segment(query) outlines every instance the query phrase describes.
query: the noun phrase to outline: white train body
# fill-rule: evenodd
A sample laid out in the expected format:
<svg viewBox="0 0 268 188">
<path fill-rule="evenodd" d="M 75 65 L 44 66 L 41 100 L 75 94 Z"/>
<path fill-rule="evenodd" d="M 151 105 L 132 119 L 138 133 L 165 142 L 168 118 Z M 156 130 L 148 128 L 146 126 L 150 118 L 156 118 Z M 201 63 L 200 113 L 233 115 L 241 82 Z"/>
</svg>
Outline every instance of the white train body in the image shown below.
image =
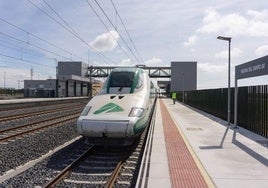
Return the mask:
<svg viewBox="0 0 268 188">
<path fill-rule="evenodd" d="M 129 67 L 127 68 L 118 68 L 114 69 L 107 79 L 100 93 L 89 101 L 89 102 L 84 109 L 77 122 L 77 127 L 78 133 L 88 138 L 88 142 L 99 145 L 130 145 L 141 134 L 148 124 L 154 101 L 154 88 L 147 74 L 143 69 Z"/>
</svg>

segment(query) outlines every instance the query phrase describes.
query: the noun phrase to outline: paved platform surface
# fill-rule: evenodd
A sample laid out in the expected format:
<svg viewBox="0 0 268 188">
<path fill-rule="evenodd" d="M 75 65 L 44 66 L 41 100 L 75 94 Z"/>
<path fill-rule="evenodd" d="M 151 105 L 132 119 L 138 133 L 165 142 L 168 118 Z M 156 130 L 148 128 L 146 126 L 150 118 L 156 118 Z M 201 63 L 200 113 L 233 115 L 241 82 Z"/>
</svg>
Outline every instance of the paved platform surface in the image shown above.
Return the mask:
<svg viewBox="0 0 268 188">
<path fill-rule="evenodd" d="M 237 129 L 233 129 L 228 127 L 226 122 L 220 119 L 205 113 L 178 103 L 174 105 L 172 99 L 160 99 L 167 108 L 171 117 L 176 125 L 184 140 L 190 147 L 191 153 L 198 159 L 197 163 L 200 163 L 205 171 L 204 176 L 208 175 L 214 184 L 207 185 L 209 186 L 234 188 L 241 187 L 253 187 L 268 188 L 268 139 L 257 135 L 240 127 Z M 168 156 L 167 154 L 169 149 L 166 146 L 166 139 L 164 135 L 164 131 L 161 112 L 161 108 L 158 99 L 157 106 L 157 113 L 152 152 L 148 183 L 148 187 L 170 187 L 173 185 L 171 176 L 170 175 L 170 169 L 175 167 L 169 166 Z"/>
</svg>

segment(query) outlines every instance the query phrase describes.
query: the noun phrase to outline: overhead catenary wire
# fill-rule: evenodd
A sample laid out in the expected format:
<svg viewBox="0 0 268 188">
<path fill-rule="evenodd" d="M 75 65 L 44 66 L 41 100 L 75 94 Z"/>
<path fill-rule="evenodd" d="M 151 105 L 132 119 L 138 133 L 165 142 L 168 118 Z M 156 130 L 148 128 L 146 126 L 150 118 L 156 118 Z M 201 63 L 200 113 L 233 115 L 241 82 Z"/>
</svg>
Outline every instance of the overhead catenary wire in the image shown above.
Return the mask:
<svg viewBox="0 0 268 188">
<path fill-rule="evenodd" d="M 127 29 L 118 11 L 114 4 L 113 0 L 110 0 L 112 4 L 114 9 L 115 9 L 116 15 L 117 16 L 119 17 L 120 21 L 124 28 L 124 29 L 128 36 L 130 40 L 130 41 L 133 45 L 133 46 L 135 49 L 142 62 L 144 62 L 144 61 L 137 48 L 134 42 Z"/>
<path fill-rule="evenodd" d="M 76 35 L 78 34 L 74 32 L 63 24 L 59 22 L 59 21 L 54 18 L 49 14 L 45 11 L 30 0 L 27 0 L 27 1 L 39 10 L 48 17 L 54 21 L 66 30 L 72 34 L 77 38 L 87 45 L 88 45 L 86 41 L 82 39 L 79 35 Z"/>
<path fill-rule="evenodd" d="M 12 42 L 8 42 L 11 41 L 7 38 L 3 38 L 6 39 L 7 39 L 7 41 L 3 40 L 0 39 L 0 46 L 14 50 L 16 50 L 21 53 L 21 57 L 22 55 L 22 53 L 31 55 L 32 56 L 40 57 L 40 55 L 45 55 L 43 54 L 42 53 L 42 52 L 32 49 L 30 45 L 30 48 L 24 45 L 24 47 L 19 45 L 13 44 Z M 57 58 L 50 57 L 46 57 L 45 58 L 51 59 L 55 59 Z M 66 58 L 68 59 L 67 56 Z"/>
<path fill-rule="evenodd" d="M 6 57 L 12 59 L 18 60 L 26 62 L 33 64 L 40 65 L 40 66 L 44 66 L 55 69 L 55 67 L 44 64 L 43 64 L 29 60 L 27 60 L 23 58 L 20 57 L 20 58 L 8 55 L 0 53 L 0 56 Z"/>
<path fill-rule="evenodd" d="M 77 56 L 73 53 L 46 40 L 16 25 L 9 22 L 2 18 L 0 18 L 1 21 L 26 33 L 27 35 L 27 40 L 22 40 L 20 39 L 4 33 L 0 33 L 1 34 L 7 38 L 10 39 L 18 41 L 24 44 L 30 45 L 31 47 L 41 50 L 65 59 L 72 60 L 72 58 L 65 57 L 64 55 L 57 53 L 54 51 L 46 49 L 32 43 L 31 44 L 31 40 L 29 40 L 29 36 L 31 36 L 54 47 L 72 56 L 73 55 L 79 58 L 80 59 L 84 59 L 81 57 Z M 54 8 L 47 3 L 47 1 L 43 0 L 46 5 L 60 18 L 61 22 L 58 21 L 57 23 L 64 27 L 64 26 L 69 29 L 68 32 L 70 32 L 75 36 L 79 38 L 79 40 L 83 40 L 83 39 L 62 17 L 58 14 Z M 40 7 L 36 6 L 35 5 L 31 0 L 28 0 L 31 4 L 40 10 L 42 10 Z M 131 48 L 128 46 L 129 51 L 132 52 L 132 55 L 134 55 L 137 61 L 137 58 L 133 53 Z M 97 50 L 90 45 L 84 40 L 85 43 L 91 47 L 89 48 L 91 48 L 97 51 Z M 50 14 L 50 18 L 56 21 L 55 17 L 54 19 Z M 110 59 L 108 59 L 108 63 L 112 62 L 112 60 Z M 120 15 L 118 15 L 120 19 L 122 24 L 123 24 Z M 45 11 L 42 11 L 44 14 L 48 12 Z M 124 48 L 122 46 L 122 50 L 125 52 Z M 125 31 L 126 30 L 127 32 L 127 30 L 124 24 Z M 130 41 L 132 41 L 132 38 L 130 38 Z M 103 56 L 102 52 L 100 56 Z M 47 14 L 45 15 L 49 16 L 49 14 Z M 115 28 L 117 31 L 117 26 Z M 120 37 L 122 38 L 122 34 Z M 64 24 L 60 23 L 63 22 Z M 118 12 L 117 9 L 116 12 Z M 124 38 L 123 41 L 125 41 Z M 44 53 L 43 53 L 43 54 L 47 55 Z M 133 45 L 134 47 L 134 42 Z M 128 57 L 131 59 L 129 56 Z"/>
<path fill-rule="evenodd" d="M 26 34 L 34 37 L 41 41 L 46 43 L 62 51 L 63 51 L 68 54 L 72 56 L 72 55 L 82 60 L 83 58 L 67 50 L 52 43 L 47 40 L 44 39 L 24 29 L 2 18 L 0 18 L 1 21 L 17 29 L 26 33 Z M 29 39 L 27 42 L 29 43 Z"/>
<path fill-rule="evenodd" d="M 138 63 L 141 63 L 134 53 L 133 52 L 131 48 L 129 46 L 125 40 L 122 36 L 120 32 L 117 30 L 118 33 L 123 42 L 129 50 Z M 117 28 L 112 22 L 111 20 L 104 10 L 100 5 L 97 0 L 94 0 L 95 2 L 98 6 L 109 22 L 113 27 L 115 29 Z"/>
<path fill-rule="evenodd" d="M 30 43 L 26 41 L 19 39 L 10 35 L 6 34 L 2 32 L 0 32 L 0 35 L 2 35 L 10 39 L 18 41 L 22 43 L 25 43 L 36 48 L 47 52 L 52 54 L 56 55 L 65 59 L 67 59 L 71 60 L 71 58 L 68 58 L 61 55 L 57 53 L 46 49 Z"/>
<path fill-rule="evenodd" d="M 21 53 L 22 56 L 22 52 L 27 53 L 25 54 L 29 54 L 33 56 L 39 57 L 40 55 L 40 53 L 38 54 L 39 53 L 35 53 L 31 52 L 31 53 L 26 50 L 30 50 L 29 51 L 31 50 L 20 47 L 12 45 L 11 47 L 11 45 L 3 44 L 1 40 L 0 41 L 0 46 L 2 46 L 2 47 L 14 50 L 16 50 Z"/>
<path fill-rule="evenodd" d="M 21 63 L 22 60 L 21 59 L 18 61 L 10 61 L 5 59 L 0 61 L 3 61 L 1 62 L 7 63 L 11 63 L 12 65 Z M 30 65 L 35 64 L 42 66 L 45 66 L 42 64 L 38 64 L 37 62 L 33 62 L 28 60 L 23 59 L 24 62 L 27 63 L 32 64 Z M 43 70 L 42 72 L 38 71 L 34 71 L 39 73 L 43 76 L 47 76 L 49 77 L 52 75 L 50 74 L 44 74 Z M 51 74 L 55 74 L 55 67 L 49 66 L 48 67 L 47 65 L 48 69 L 52 70 L 53 73 Z M 0 65 L 0 67 L 8 68 L 9 69 L 13 69 L 13 67 L 11 66 L 4 65 Z M 17 57 L 10 56 L 7 58 L 18 60 Z M 6 57 L 6 55 L 0 55 L 1 56 Z"/>
<path fill-rule="evenodd" d="M 118 45 L 129 59 L 132 61 L 134 60 L 131 60 L 131 58 L 127 53 L 123 47 L 113 35 L 106 24 L 104 22 L 99 15 L 92 5 L 90 4 L 88 0 L 87 1 L 87 2 L 90 7 L 98 18 L 102 23 L 106 29 L 111 35 Z"/>
<path fill-rule="evenodd" d="M 79 35 L 78 34 L 77 32 L 73 32 L 68 26 L 66 26 L 54 18 L 45 11 L 30 0 L 27 0 L 27 1 L 39 10 L 48 17 L 52 20 L 58 24 L 74 36 L 87 46 L 97 52 L 97 55 L 101 58 L 106 62 L 107 62 L 109 65 L 111 61 L 112 62 L 115 63 L 115 62 L 106 56 L 97 49 L 93 47 L 93 46 L 89 44 Z"/>
<path fill-rule="evenodd" d="M 62 26 L 70 32 L 80 40 L 88 46 L 88 44 L 75 30 L 62 18 L 52 6 L 44 0 L 43 1 L 54 13 L 65 25 L 64 27 L 62 24 Z M 55 19 L 47 14 L 49 17 L 56 21 Z M 56 22 L 59 23 L 61 25 L 61 23 L 60 22 Z"/>
</svg>

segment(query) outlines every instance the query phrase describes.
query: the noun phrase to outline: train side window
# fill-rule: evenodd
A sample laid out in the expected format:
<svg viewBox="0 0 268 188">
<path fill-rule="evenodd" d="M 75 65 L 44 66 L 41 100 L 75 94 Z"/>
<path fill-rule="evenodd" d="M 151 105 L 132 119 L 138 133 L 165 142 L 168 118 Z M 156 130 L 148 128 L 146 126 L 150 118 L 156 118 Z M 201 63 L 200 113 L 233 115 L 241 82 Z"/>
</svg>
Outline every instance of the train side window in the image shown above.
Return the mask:
<svg viewBox="0 0 268 188">
<path fill-rule="evenodd" d="M 99 93 L 98 94 L 98 95 L 102 95 L 107 93 L 107 90 L 108 80 L 107 78 L 103 85 Z"/>
<path fill-rule="evenodd" d="M 139 75 L 138 84 L 137 82 L 136 89 L 137 89 L 141 88 L 143 84 L 143 79 L 142 75 Z"/>
</svg>

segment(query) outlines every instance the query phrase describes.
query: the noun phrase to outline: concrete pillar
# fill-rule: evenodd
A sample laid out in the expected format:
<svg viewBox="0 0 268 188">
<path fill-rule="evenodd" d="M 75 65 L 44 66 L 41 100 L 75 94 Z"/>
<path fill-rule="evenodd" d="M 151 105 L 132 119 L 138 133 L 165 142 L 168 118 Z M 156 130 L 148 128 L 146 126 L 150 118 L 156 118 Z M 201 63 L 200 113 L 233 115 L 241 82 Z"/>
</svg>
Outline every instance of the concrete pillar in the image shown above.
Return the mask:
<svg viewBox="0 0 268 188">
<path fill-rule="evenodd" d="M 74 87 L 73 85 L 74 89 L 73 87 L 74 91 L 74 93 L 73 93 L 75 97 L 76 95 L 76 82 L 74 82 Z"/>
<path fill-rule="evenodd" d="M 79 96 L 83 96 L 83 82 L 81 82 L 80 85 L 80 93 L 81 95 Z"/>
<path fill-rule="evenodd" d="M 68 80 L 66 80 L 65 85 L 66 90 L 65 97 L 68 97 Z"/>
</svg>

